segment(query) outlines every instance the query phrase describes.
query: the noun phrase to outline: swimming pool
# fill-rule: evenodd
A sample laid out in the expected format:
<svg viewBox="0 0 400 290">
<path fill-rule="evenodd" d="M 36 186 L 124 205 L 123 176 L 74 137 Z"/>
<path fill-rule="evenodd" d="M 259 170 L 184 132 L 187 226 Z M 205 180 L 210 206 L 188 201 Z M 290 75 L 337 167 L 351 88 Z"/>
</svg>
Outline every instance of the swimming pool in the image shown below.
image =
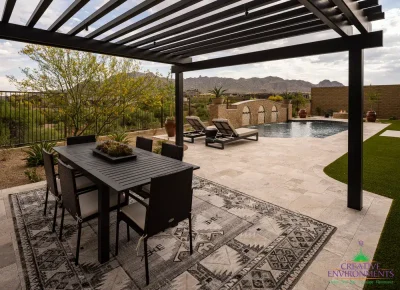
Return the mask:
<svg viewBox="0 0 400 290">
<path fill-rule="evenodd" d="M 266 124 L 262 124 L 255 126 L 251 126 L 251 128 L 255 128 L 259 130 L 259 135 L 262 137 L 274 137 L 283 138 L 302 137 L 306 137 L 323 138 L 348 130 L 348 125 L 346 122 L 324 121 L 293 121 L 295 122 L 281 123 Z"/>
</svg>

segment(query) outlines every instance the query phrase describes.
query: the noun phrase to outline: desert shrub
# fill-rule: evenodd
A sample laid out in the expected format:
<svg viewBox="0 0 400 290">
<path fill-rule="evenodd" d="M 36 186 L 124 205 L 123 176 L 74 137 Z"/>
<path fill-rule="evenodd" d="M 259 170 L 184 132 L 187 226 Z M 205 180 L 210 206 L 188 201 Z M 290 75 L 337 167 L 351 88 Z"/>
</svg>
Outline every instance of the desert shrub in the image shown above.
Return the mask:
<svg viewBox="0 0 400 290">
<path fill-rule="evenodd" d="M 397 120 L 398 118 L 394 116 L 393 116 L 388 119 L 390 120 Z"/>
<path fill-rule="evenodd" d="M 42 180 L 42 179 L 37 172 L 37 169 L 35 168 L 30 168 L 26 170 L 25 169 L 24 173 L 32 183 L 38 182 Z"/>
<path fill-rule="evenodd" d="M 275 102 L 279 102 L 283 101 L 283 97 L 278 95 L 276 96 L 271 96 L 267 99 Z"/>
<path fill-rule="evenodd" d="M 167 143 L 169 141 L 165 140 L 160 140 L 156 142 L 156 144 L 153 149 L 153 152 L 157 154 L 161 154 L 162 146 L 163 143 Z"/>
<path fill-rule="evenodd" d="M 23 151 L 29 156 L 25 159 L 28 167 L 36 167 L 44 164 L 43 156 L 42 151 L 43 149 L 52 154 L 54 151 L 53 147 L 57 144 L 54 142 L 40 142 L 42 143 L 38 143 L 31 145 L 27 150 Z M 55 162 L 56 164 L 57 160 L 55 157 Z"/>
<path fill-rule="evenodd" d="M 130 139 L 128 136 L 128 133 L 124 132 L 118 132 L 116 133 L 111 135 L 111 139 L 117 142 L 127 144 L 129 143 Z"/>
</svg>

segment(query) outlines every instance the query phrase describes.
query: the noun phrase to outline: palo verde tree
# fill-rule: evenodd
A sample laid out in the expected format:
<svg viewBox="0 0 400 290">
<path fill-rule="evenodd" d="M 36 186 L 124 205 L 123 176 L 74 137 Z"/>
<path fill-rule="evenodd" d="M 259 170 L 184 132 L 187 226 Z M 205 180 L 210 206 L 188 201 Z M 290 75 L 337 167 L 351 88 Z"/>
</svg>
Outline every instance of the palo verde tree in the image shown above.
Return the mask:
<svg viewBox="0 0 400 290">
<path fill-rule="evenodd" d="M 140 73 L 140 63 L 135 60 L 95 54 L 51 47 L 35 45 L 27 45 L 19 53 L 28 57 L 36 63 L 36 68 L 22 68 L 23 79 L 19 80 L 13 76 L 8 76 L 9 80 L 21 91 L 31 90 L 46 93 L 49 102 L 59 109 L 61 119 L 70 134 L 75 136 L 90 132 L 100 135 L 106 133 L 106 128 L 123 116 L 143 106 L 151 107 L 160 104 L 160 94 L 154 93 L 162 84 L 158 74 L 148 73 Z"/>
</svg>

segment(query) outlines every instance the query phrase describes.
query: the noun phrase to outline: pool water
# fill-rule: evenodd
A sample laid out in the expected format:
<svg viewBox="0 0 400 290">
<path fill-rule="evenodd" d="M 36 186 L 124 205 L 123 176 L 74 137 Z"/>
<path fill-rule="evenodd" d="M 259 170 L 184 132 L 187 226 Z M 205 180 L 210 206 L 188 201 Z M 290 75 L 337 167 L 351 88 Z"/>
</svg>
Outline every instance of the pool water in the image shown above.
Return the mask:
<svg viewBox="0 0 400 290">
<path fill-rule="evenodd" d="M 259 130 L 259 135 L 262 137 L 274 137 L 283 138 L 302 137 L 306 137 L 323 138 L 348 130 L 348 124 L 345 122 L 323 121 L 306 121 L 302 122 L 296 121 L 295 122 L 281 123 L 266 124 L 262 124 L 255 126 L 251 126 L 251 128 L 255 128 Z"/>
</svg>

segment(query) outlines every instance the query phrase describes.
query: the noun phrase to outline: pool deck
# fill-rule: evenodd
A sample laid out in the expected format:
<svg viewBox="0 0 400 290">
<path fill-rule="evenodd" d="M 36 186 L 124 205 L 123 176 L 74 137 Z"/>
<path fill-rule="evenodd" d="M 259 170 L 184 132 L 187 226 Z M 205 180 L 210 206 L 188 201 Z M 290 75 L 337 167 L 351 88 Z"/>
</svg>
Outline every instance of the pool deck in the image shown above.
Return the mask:
<svg viewBox="0 0 400 290">
<path fill-rule="evenodd" d="M 294 288 L 295 290 L 348 289 L 362 290 L 364 280 L 359 280 L 356 285 L 346 284 L 333 285 L 327 271 L 339 268 L 340 264 L 351 260 L 359 250 L 359 240 L 364 241 L 363 252 L 372 259 L 378 243 L 392 200 L 364 191 L 364 207 L 360 212 L 347 208 L 347 186 L 326 176 L 323 171 L 324 167 L 347 152 L 347 131 L 323 139 L 315 138 L 260 138 L 258 142 L 244 140 L 227 145 L 225 150 L 218 150 L 204 146 L 204 139 L 197 139 L 194 144 L 188 144 L 188 149 L 185 153 L 184 161 L 195 164 L 201 167 L 195 174 L 243 192 L 266 201 L 309 216 L 337 227 L 337 230 L 306 271 Z M 8 198 L 9 194 L 45 186 L 44 181 L 15 188 L 0 190 L 0 262 L 0 289 L 24 289 L 23 280 L 18 275 L 18 254 L 16 241 Z M 367 139 L 385 128 L 387 124 L 364 123 L 364 139 Z"/>
</svg>

